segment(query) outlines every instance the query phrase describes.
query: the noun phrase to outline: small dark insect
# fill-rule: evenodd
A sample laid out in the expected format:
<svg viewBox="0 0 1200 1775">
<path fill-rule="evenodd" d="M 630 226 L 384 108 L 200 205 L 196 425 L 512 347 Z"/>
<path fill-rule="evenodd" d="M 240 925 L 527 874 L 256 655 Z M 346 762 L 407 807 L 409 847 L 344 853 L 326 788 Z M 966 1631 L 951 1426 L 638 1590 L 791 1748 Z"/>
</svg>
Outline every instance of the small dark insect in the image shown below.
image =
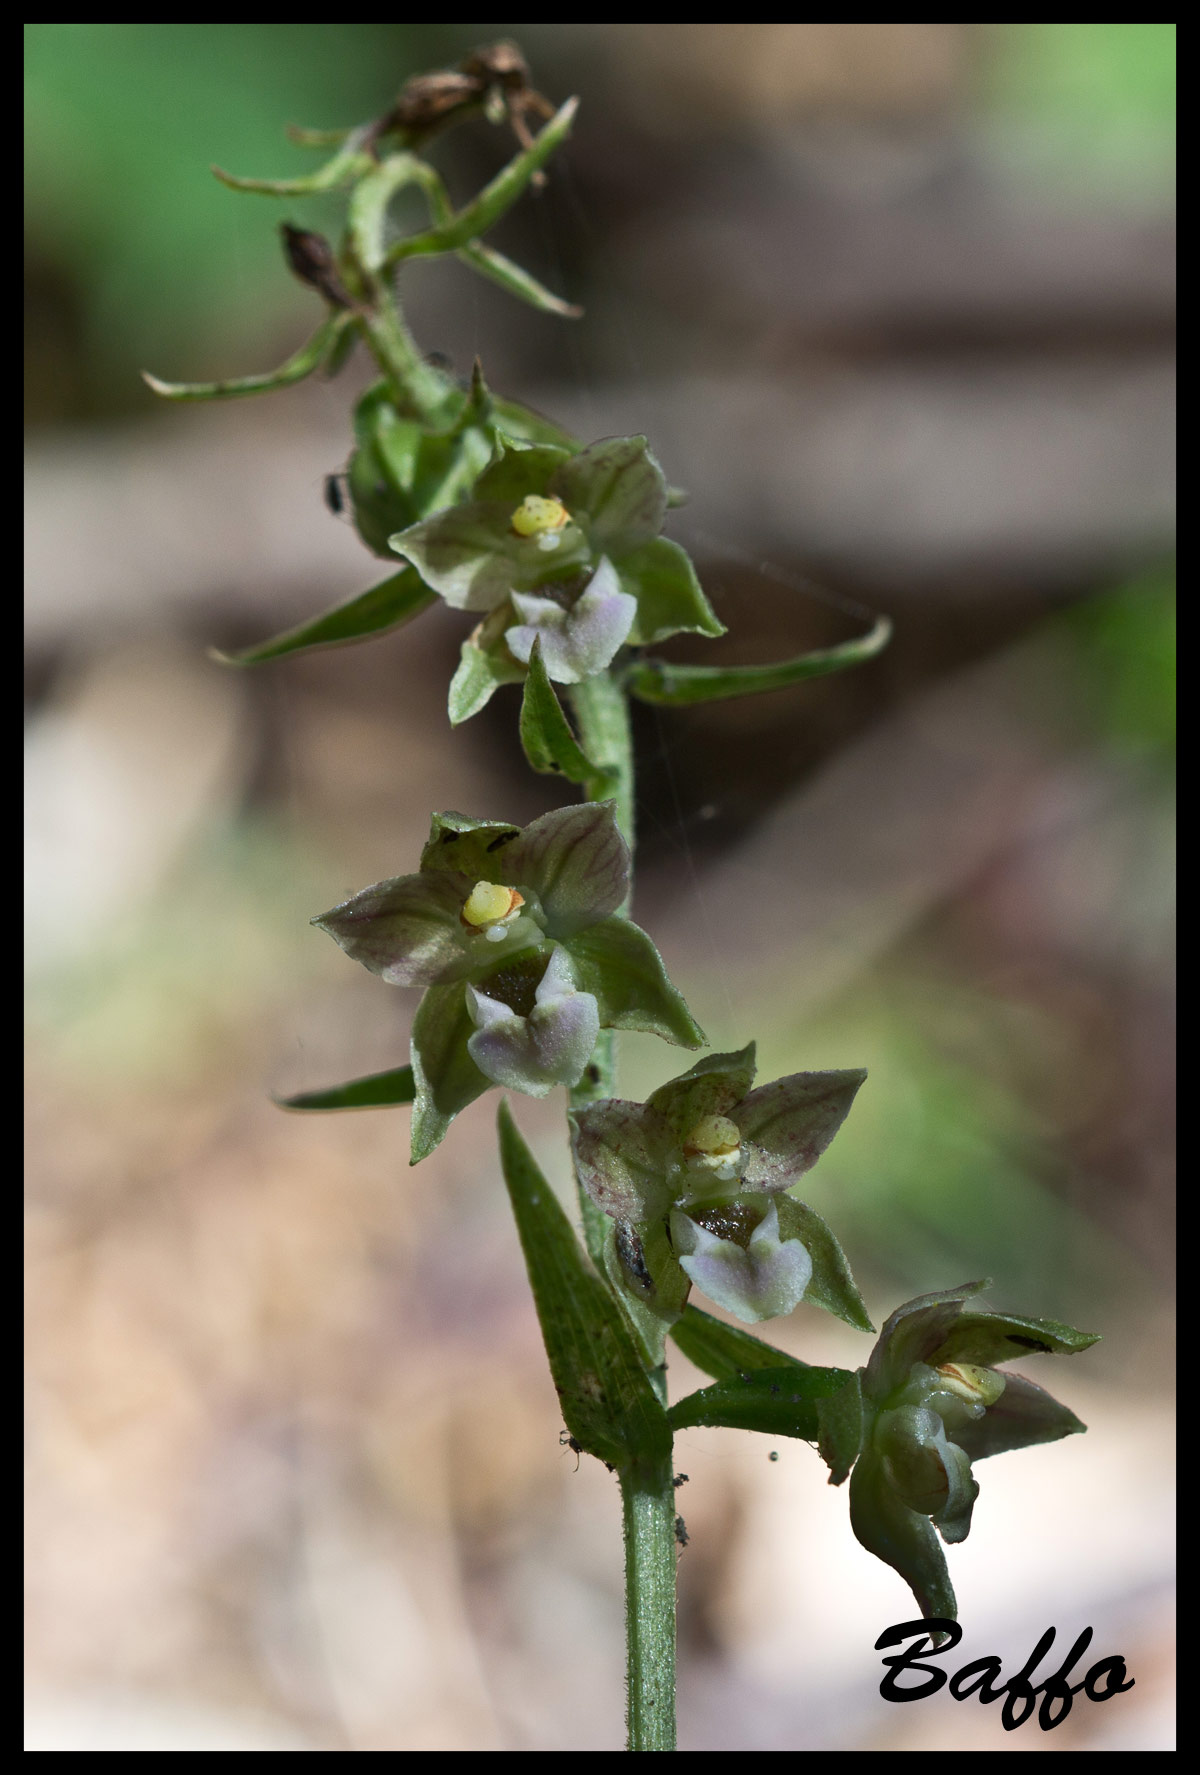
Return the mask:
<svg viewBox="0 0 1200 1775">
<path fill-rule="evenodd" d="M 676 1516 L 674 1528 L 675 1538 L 680 1548 L 686 1547 L 689 1542 L 689 1535 L 684 1520 L 681 1516 Z"/>
<path fill-rule="evenodd" d="M 689 1478 L 688 1474 L 680 1474 L 673 1477 L 673 1485 L 676 1490 L 684 1484 L 688 1482 Z"/>
<path fill-rule="evenodd" d="M 615 1224 L 614 1243 L 617 1256 L 629 1281 L 646 1297 L 653 1297 L 655 1290 L 652 1276 L 646 1264 L 643 1244 L 633 1225 L 625 1220 L 617 1220 Z"/>
<path fill-rule="evenodd" d="M 344 510 L 344 501 L 341 489 L 341 476 L 337 474 L 330 474 L 325 477 L 323 495 L 325 504 L 330 513 L 336 516 L 340 515 Z"/>
<path fill-rule="evenodd" d="M 772 1462 L 777 1462 L 779 1458 L 779 1455 L 777 1451 L 770 1451 L 768 1455 L 768 1460 Z"/>
<path fill-rule="evenodd" d="M 510 830 L 500 834 L 486 845 L 486 849 L 489 854 L 494 852 L 516 839 L 519 835 L 518 831 Z"/>
<path fill-rule="evenodd" d="M 601 1076 L 599 1068 L 594 1064 L 589 1064 L 586 1069 L 585 1075 L 589 1083 L 593 1085 L 599 1084 Z"/>
</svg>

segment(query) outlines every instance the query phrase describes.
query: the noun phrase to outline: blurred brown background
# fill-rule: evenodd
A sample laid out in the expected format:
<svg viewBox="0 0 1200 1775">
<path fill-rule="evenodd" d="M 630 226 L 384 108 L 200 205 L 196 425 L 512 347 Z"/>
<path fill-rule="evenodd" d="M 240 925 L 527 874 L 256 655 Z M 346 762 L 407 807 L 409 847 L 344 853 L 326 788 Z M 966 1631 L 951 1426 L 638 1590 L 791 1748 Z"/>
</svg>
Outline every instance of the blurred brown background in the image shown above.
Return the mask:
<svg viewBox="0 0 1200 1775">
<path fill-rule="evenodd" d="M 675 521 L 731 634 L 677 656 L 764 660 L 853 634 L 860 607 L 894 616 L 895 641 L 874 665 L 783 694 L 686 713 L 640 711 L 639 907 L 716 1048 L 759 1037 L 764 1072 L 866 1063 L 872 1076 L 809 1192 L 841 1235 L 877 1321 L 903 1297 L 989 1273 L 996 1303 L 1104 1332 L 1087 1358 L 1029 1370 L 1085 1417 L 1088 1437 L 986 1463 L 972 1539 L 950 1557 L 967 1633 L 958 1660 L 1000 1650 L 1012 1670 L 1048 1624 L 1127 1657 L 1136 1689 L 1044 1735 L 970 1703 L 883 1704 L 874 1637 L 913 1610 L 901 1581 L 860 1551 L 810 1449 L 722 1431 L 683 1436 L 680 1745 L 704 1750 L 1161 1749 L 1169 1748 L 1173 736 L 1171 25 L 39 25 L 28 27 L 28 566 L 30 1749 L 619 1749 L 623 1658 L 619 1512 L 609 1476 L 558 1447 L 559 1420 L 492 1149 L 493 1096 L 464 1115 L 434 1159 L 408 1170 L 406 1111 L 288 1118 L 266 1097 L 401 1063 L 414 999 L 351 967 L 306 920 L 361 884 L 411 868 L 432 806 L 525 820 L 548 804 L 514 744 L 515 692 L 454 733 L 443 709 L 464 620 L 440 608 L 392 639 L 235 676 L 206 661 L 363 589 L 380 571 L 322 504 L 322 478 L 346 460 L 348 407 L 367 370 L 223 409 L 157 410 L 136 371 L 193 379 L 261 369 L 295 349 L 315 315 L 280 263 L 276 222 L 332 228 L 336 205 L 232 195 L 205 168 L 279 176 L 310 164 L 281 126 L 346 124 L 380 112 L 403 77 L 503 34 L 520 38 L 546 93 L 584 99 L 569 148 L 495 239 L 588 311 L 580 324 L 532 314 L 455 264 L 408 271 L 400 290 L 421 341 L 589 436 L 643 430 L 691 501 Z M 813 1361 L 864 1362 L 868 1341 L 806 1307 L 773 1336 Z M 437 151 L 452 188 L 464 197 L 509 151 L 482 122 Z M 567 1187 L 559 1102 L 516 1108 L 550 1175 Z M 626 1041 L 621 1089 L 638 1097 L 682 1064 L 660 1043 Z"/>
</svg>

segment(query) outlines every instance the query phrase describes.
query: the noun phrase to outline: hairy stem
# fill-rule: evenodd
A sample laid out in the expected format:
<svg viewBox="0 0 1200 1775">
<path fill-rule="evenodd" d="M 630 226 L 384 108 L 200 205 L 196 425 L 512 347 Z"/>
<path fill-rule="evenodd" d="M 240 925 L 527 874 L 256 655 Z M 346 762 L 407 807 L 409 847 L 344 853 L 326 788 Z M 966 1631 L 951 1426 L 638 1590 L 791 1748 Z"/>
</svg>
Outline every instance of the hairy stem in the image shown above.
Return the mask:
<svg viewBox="0 0 1200 1775">
<path fill-rule="evenodd" d="M 620 1472 L 624 1524 L 627 1616 L 628 1747 L 630 1751 L 675 1750 L 675 1663 L 676 1521 L 672 1463 L 668 1456 L 664 1461 L 633 1464 Z"/>
<path fill-rule="evenodd" d="M 620 1471 L 625 1547 L 627 1648 L 628 1750 L 675 1750 L 676 1516 L 671 1455 L 658 1462 L 635 1462 Z M 607 672 L 572 687 L 571 700 L 582 746 L 592 761 L 613 774 L 618 824 L 634 854 L 634 768 L 629 707 L 623 687 Z M 615 1094 L 615 1031 L 601 1030 L 590 1068 L 570 1096 L 573 1109 Z M 603 1252 L 610 1223 L 579 1184 L 578 1191 L 585 1241 L 594 1263 L 604 1275 Z M 654 1370 L 650 1378 L 665 1405 L 665 1372 Z"/>
</svg>

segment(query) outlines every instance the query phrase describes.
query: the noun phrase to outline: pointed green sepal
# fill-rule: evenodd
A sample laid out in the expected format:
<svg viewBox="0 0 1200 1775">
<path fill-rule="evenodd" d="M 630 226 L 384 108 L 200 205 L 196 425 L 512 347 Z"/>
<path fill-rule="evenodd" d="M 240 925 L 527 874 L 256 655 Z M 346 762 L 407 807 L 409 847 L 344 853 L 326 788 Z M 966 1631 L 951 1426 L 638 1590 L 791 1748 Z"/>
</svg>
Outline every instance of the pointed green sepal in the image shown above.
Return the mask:
<svg viewBox="0 0 1200 1775">
<path fill-rule="evenodd" d="M 410 1163 L 417 1164 L 439 1145 L 456 1115 L 491 1087 L 491 1083 L 469 1055 L 467 1045 L 476 1030 L 466 1005 L 466 987 L 461 981 L 427 988 L 414 1019 L 411 1037 L 412 1067 L 415 1084 Z"/>
<path fill-rule="evenodd" d="M 579 988 L 596 996 L 602 1026 L 655 1034 L 685 1048 L 700 1048 L 707 1039 L 669 978 L 656 946 L 644 930 L 622 917 L 608 917 L 573 936 L 570 945 Z"/>
<path fill-rule="evenodd" d="M 801 1241 L 814 1263 L 812 1274 L 804 1295 L 804 1302 L 823 1308 L 859 1331 L 873 1332 L 874 1328 L 840 1245 L 830 1228 L 816 1211 L 786 1192 L 773 1198 L 778 1211 L 781 1238 Z"/>
<path fill-rule="evenodd" d="M 448 715 L 451 726 L 457 726 L 479 713 L 487 704 L 496 690 L 505 684 L 520 682 L 525 676 L 526 668 L 513 659 L 500 634 L 495 643 L 487 644 L 486 633 L 496 627 L 490 620 L 480 625 L 462 644 L 459 664 L 451 681 L 448 694 Z"/>
<path fill-rule="evenodd" d="M 287 1097 L 274 1096 L 273 1100 L 280 1108 L 291 1111 L 324 1111 L 384 1107 L 410 1104 L 415 1098 L 416 1086 L 411 1065 L 363 1077 L 328 1089 L 304 1092 Z"/>
<path fill-rule="evenodd" d="M 659 660 L 639 660 L 630 667 L 625 680 L 629 693 L 641 701 L 662 706 L 682 706 L 778 690 L 820 676 L 858 665 L 876 656 L 886 645 L 893 631 L 890 619 L 881 617 L 866 636 L 771 665 L 738 667 L 713 667 L 678 665 Z"/>
<path fill-rule="evenodd" d="M 502 1167 L 512 1204 L 552 1374 L 567 1430 L 581 1448 L 615 1468 L 634 1461 L 667 1458 L 671 1444 L 670 1426 L 637 1353 L 634 1338 L 609 1290 L 590 1268 L 564 1212 L 515 1125 L 506 1102 L 501 1104 L 498 1118 Z"/>
<path fill-rule="evenodd" d="M 377 586 L 319 616 L 254 647 L 232 655 L 211 649 L 212 656 L 223 664 L 246 667 L 299 652 L 354 643 L 380 635 L 406 623 L 436 601 L 436 595 L 425 586 L 414 568 L 406 567 Z"/>
<path fill-rule="evenodd" d="M 1087 1427 L 1076 1415 L 1033 1382 L 1020 1375 L 1006 1374 L 1004 1391 L 979 1420 L 957 1426 L 953 1433 L 955 1440 L 972 1460 L 1021 1448 L 1052 1442 L 1068 1435 L 1086 1432 Z"/>
<path fill-rule="evenodd" d="M 849 1496 L 851 1525 L 856 1538 L 869 1551 L 897 1571 L 910 1586 L 922 1615 L 956 1620 L 957 1606 L 944 1555 L 930 1518 L 908 1507 L 889 1483 L 882 1457 L 868 1447 L 857 1460 L 850 1478 Z"/>
<path fill-rule="evenodd" d="M 322 366 L 354 319 L 350 313 L 342 312 L 330 317 L 296 353 L 275 370 L 264 374 L 206 383 L 174 383 L 164 381 L 143 370 L 142 377 L 153 393 L 165 399 L 178 402 L 194 402 L 235 398 L 268 392 L 302 381 Z"/>
<path fill-rule="evenodd" d="M 661 1220 L 636 1227 L 625 1221 L 608 1220 L 603 1254 L 604 1268 L 650 1368 L 663 1365 L 666 1334 L 685 1308 L 690 1285 L 677 1260 Z"/>
<path fill-rule="evenodd" d="M 690 558 L 678 543 L 658 535 L 620 560 L 619 575 L 623 590 L 637 598 L 639 610 L 629 637 L 631 646 L 660 642 L 678 633 L 695 632 L 715 639 L 726 632 L 711 606 L 701 586 Z"/>
</svg>

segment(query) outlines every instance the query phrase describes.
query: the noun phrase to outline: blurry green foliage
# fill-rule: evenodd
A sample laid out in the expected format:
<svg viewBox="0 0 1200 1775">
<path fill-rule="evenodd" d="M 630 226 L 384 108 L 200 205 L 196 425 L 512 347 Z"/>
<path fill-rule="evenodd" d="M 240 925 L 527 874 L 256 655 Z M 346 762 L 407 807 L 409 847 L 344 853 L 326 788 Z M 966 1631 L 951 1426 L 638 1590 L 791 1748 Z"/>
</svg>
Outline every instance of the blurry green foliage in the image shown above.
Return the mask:
<svg viewBox="0 0 1200 1775">
<path fill-rule="evenodd" d="M 981 90 L 992 117 L 1011 132 L 1010 146 L 1018 159 L 1076 187 L 1092 186 L 1104 197 L 1153 197 L 1170 191 L 1174 158 L 1176 27 L 1174 23 L 1134 22 L 1065 23 L 1041 22 L 988 26 L 989 46 L 981 67 Z"/>
<path fill-rule="evenodd" d="M 283 266 L 276 226 L 285 212 L 276 200 L 233 196 L 210 175 L 213 161 L 233 171 L 281 176 L 313 170 L 318 159 L 283 136 L 287 122 L 323 127 L 348 126 L 383 110 L 408 74 L 462 53 L 462 27 L 358 24 L 37 23 L 25 26 L 27 230 L 33 257 L 47 274 L 76 285 L 85 349 L 98 383 L 91 400 L 145 403 L 136 372 L 145 363 L 167 374 L 204 374 L 214 345 L 231 354 L 222 372 L 254 368 L 236 356 L 295 319 L 297 333 L 316 318 L 314 298 L 291 282 Z M 291 201 L 286 215 L 301 224 L 329 226 L 338 209 Z"/>
<path fill-rule="evenodd" d="M 1170 772 L 1174 767 L 1176 723 L 1176 662 L 1175 571 L 1173 565 L 1152 569 L 1119 587 L 1075 606 L 1064 619 L 1077 647 L 1083 706 L 1101 744 L 1108 750 L 1135 754 Z"/>
</svg>

